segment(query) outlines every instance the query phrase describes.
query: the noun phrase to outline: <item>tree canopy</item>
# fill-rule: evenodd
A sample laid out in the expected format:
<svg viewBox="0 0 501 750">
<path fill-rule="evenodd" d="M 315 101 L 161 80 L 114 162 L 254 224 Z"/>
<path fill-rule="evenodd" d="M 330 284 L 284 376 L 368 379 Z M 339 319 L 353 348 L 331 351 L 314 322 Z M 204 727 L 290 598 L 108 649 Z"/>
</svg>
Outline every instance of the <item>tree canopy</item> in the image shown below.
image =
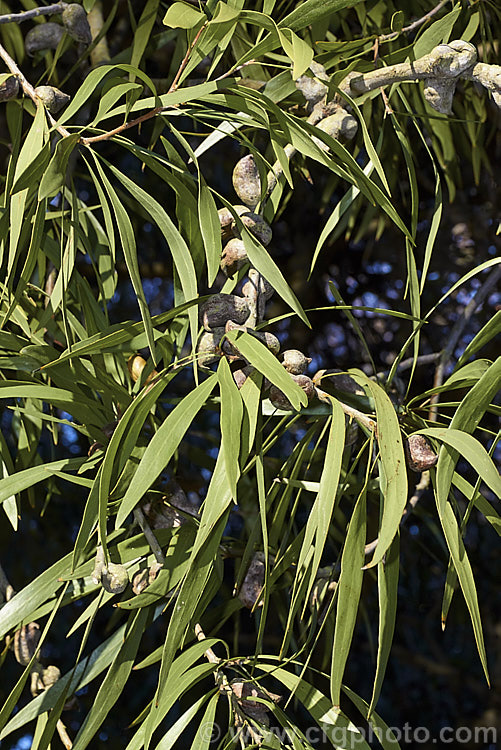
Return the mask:
<svg viewBox="0 0 501 750">
<path fill-rule="evenodd" d="M 499 417 L 501 311 L 495 289 L 501 277 L 494 199 L 485 226 L 485 247 L 472 253 L 467 224 L 456 222 L 454 270 L 444 275 L 443 216 L 472 186 L 495 185 L 492 163 L 501 120 L 501 66 L 496 64 L 501 14 L 494 4 L 331 0 L 219 0 L 146 3 L 86 0 L 80 4 L 23 2 L 20 13 L 3 4 L 0 26 L 2 154 L 0 346 L 1 456 L 0 635 L 3 639 L 0 744 L 28 735 L 32 748 L 101 746 L 114 725 L 116 748 L 234 748 L 401 747 L 379 698 L 399 699 L 384 681 L 412 570 L 423 589 L 430 573 L 419 561 L 422 547 L 434 564 L 435 626 L 455 630 L 463 610 L 477 654 L 478 681 L 490 679 L 477 566 L 493 566 L 471 541 L 478 532 L 494 547 L 500 532 Z M 372 247 L 379 268 L 392 268 L 392 288 L 386 300 L 366 283 Z M 372 661 L 363 668 L 357 654 L 362 639 L 371 641 Z M 439 315 L 448 316 L 446 334 L 436 332 Z"/>
</svg>

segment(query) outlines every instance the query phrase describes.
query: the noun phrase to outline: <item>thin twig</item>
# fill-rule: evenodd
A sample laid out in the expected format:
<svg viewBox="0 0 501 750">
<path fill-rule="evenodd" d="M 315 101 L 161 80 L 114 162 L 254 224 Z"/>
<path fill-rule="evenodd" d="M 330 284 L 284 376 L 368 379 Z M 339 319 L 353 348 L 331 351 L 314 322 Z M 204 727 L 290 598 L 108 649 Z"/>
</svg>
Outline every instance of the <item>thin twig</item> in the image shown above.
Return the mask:
<svg viewBox="0 0 501 750">
<path fill-rule="evenodd" d="M 234 75 L 244 68 L 248 66 L 256 63 L 256 59 L 252 59 L 245 62 L 239 66 L 236 67 L 229 70 L 213 80 L 217 82 L 225 79 L 230 76 Z"/>
<path fill-rule="evenodd" d="M 433 353 L 420 355 L 417 358 L 411 357 L 401 361 L 397 366 L 397 372 L 400 373 L 413 367 L 414 363 L 417 366 L 434 363 L 441 357 L 441 352 L 437 352 Z M 376 374 L 376 378 L 383 378 L 389 375 L 390 369 L 381 371 Z"/>
<path fill-rule="evenodd" d="M 126 130 L 136 126 L 152 118 L 167 108 L 163 107 L 157 107 L 147 113 L 129 122 L 124 123 L 111 131 L 108 131 L 97 136 L 81 138 L 82 144 L 86 145 L 107 140 L 115 135 L 119 134 Z"/>
<path fill-rule="evenodd" d="M 454 325 L 448 339 L 447 344 L 441 354 L 435 373 L 433 388 L 439 388 L 443 383 L 445 375 L 445 370 L 464 331 L 476 311 L 501 278 L 501 265 L 497 265 L 490 273 L 486 280 L 478 290 L 473 298 L 463 310 L 460 316 Z M 432 421 L 436 421 L 438 412 L 437 410 L 440 393 L 434 393 L 430 400 L 431 406 L 428 418 Z"/>
<path fill-rule="evenodd" d="M 72 750 L 73 746 L 73 743 L 68 734 L 65 725 L 60 718 L 56 725 L 57 730 L 61 741 L 66 750 Z"/>
<path fill-rule="evenodd" d="M 187 51 L 183 59 L 172 83 L 169 89 L 169 93 L 171 93 L 177 89 L 177 85 L 182 74 L 189 60 L 191 55 L 203 32 L 206 28 L 208 24 L 208 21 L 206 21 L 199 30 L 194 38 Z"/>
<path fill-rule="evenodd" d="M 378 37 L 379 43 L 392 40 L 398 37 L 402 33 L 409 33 L 413 31 L 435 15 L 437 13 L 447 4 L 449 0 L 442 0 L 433 9 L 406 27 L 403 27 L 400 32 L 395 31 Z"/>
<path fill-rule="evenodd" d="M 66 7 L 68 7 L 68 3 L 60 2 L 55 4 L 47 6 L 35 8 L 33 9 L 18 13 L 13 13 L 2 15 L 0 15 L 0 24 L 15 23 L 20 23 L 41 16 L 59 14 L 61 14 Z"/>
<path fill-rule="evenodd" d="M 205 655 L 207 659 L 210 663 L 219 664 L 221 660 L 217 657 L 212 648 L 210 648 L 205 651 Z M 194 629 L 196 637 L 200 642 L 206 639 L 203 629 L 199 623 L 195 623 Z"/>
<path fill-rule="evenodd" d="M 163 565 L 165 561 L 165 557 L 159 544 L 144 515 L 142 511 L 139 507 L 136 507 L 133 512 L 135 520 L 139 525 L 145 537 L 148 542 L 157 562 Z"/>
</svg>

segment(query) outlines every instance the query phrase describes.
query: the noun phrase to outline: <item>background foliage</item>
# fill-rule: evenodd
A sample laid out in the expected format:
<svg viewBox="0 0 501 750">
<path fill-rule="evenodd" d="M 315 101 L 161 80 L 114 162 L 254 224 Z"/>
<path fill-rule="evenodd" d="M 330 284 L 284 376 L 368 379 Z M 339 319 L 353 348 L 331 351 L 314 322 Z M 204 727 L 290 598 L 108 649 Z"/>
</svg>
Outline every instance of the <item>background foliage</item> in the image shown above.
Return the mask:
<svg viewBox="0 0 501 750">
<path fill-rule="evenodd" d="M 500 15 L 494 4 L 357 2 L 338 0 L 291 2 L 123 3 L 86 1 L 93 42 L 64 33 L 53 48 L 25 53 L 28 29 L 62 20 L 59 14 L 0 24 L 3 61 L 20 83 L 20 94 L 1 105 L 3 177 L 0 222 L 2 276 L 0 352 L 2 415 L 1 636 L 3 640 L 0 724 L 1 747 L 44 747 L 63 741 L 77 749 L 106 743 L 129 748 L 280 747 L 368 747 L 354 727 L 415 726 L 495 726 L 499 697 L 499 640 L 495 574 L 498 548 L 500 327 L 495 167 L 499 145 L 499 110 L 490 91 L 464 78 L 457 85 L 451 114 L 438 113 L 424 97 L 422 83 L 396 83 L 348 100 L 338 87 L 353 69 L 362 74 L 426 56 L 439 44 L 460 39 L 474 44 L 483 63 L 497 63 Z M 269 249 L 241 227 L 250 264 L 276 290 L 258 327 L 312 358 L 308 371 L 350 371 L 348 392 L 334 376 L 314 380 L 324 398 L 310 401 L 252 331 L 226 335 L 255 371 L 237 389 L 228 347 L 209 368 L 199 367 L 200 307 L 214 293 L 242 295 L 249 263 L 228 279 L 219 270 L 222 246 L 218 210 L 236 201 L 231 182 L 234 163 L 251 152 L 263 180 L 277 161 L 283 171 L 269 197 L 262 192 L 257 210 L 274 229 Z M 337 97 L 358 121 L 356 137 L 342 143 L 307 122 L 312 110 L 294 79 L 318 74 L 312 59 L 326 70 L 329 102 Z M 144 590 L 106 591 L 93 573 L 99 544 L 109 562 L 126 568 L 128 579 L 160 562 L 155 578 Z M 406 467 L 404 440 L 415 433 L 426 434 L 439 461 L 427 472 Z M 29 86 L 54 85 L 72 99 L 51 115 Z M 38 622 L 41 648 L 19 664 L 19 641 Z M 265 378 L 285 392 L 293 408 L 278 411 L 268 398 Z M 258 579 L 246 600 L 241 591 L 252 560 Z M 127 364 L 138 353 L 147 361 L 135 381 Z M 52 686 L 45 681 L 48 665 L 58 666 L 61 676 Z M 308 741 L 314 724 L 326 733 L 321 744 Z M 288 741 L 270 730 L 288 728 Z M 382 746 L 399 746 L 389 734 Z"/>
</svg>

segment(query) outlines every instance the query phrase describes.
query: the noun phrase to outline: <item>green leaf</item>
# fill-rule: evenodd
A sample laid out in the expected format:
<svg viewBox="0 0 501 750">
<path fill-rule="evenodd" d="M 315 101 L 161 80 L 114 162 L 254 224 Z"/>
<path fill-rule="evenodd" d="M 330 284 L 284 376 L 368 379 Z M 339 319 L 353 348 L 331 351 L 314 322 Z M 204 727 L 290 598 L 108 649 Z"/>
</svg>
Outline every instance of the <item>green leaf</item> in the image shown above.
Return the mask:
<svg viewBox="0 0 501 750">
<path fill-rule="evenodd" d="M 149 311 L 143 289 L 139 267 L 135 237 L 131 221 L 127 212 L 103 170 L 95 153 L 91 151 L 100 176 L 113 208 L 118 229 L 122 244 L 123 251 L 129 274 L 136 296 L 148 339 L 148 344 L 153 358 L 155 361 L 155 352 L 153 328 Z"/>
<path fill-rule="evenodd" d="M 401 750 L 401 747 L 393 731 L 381 718 L 375 711 L 369 712 L 369 707 L 367 702 L 347 687 L 343 685 L 343 691 L 358 709 L 363 717 L 366 718 L 375 736 L 381 744 L 384 750 Z"/>
<path fill-rule="evenodd" d="M 460 455 L 465 458 L 494 493 L 501 497 L 501 478 L 494 462 L 480 442 L 470 435 L 460 430 L 450 428 L 430 428 L 422 429 L 415 433 L 438 439 L 455 450 L 451 451 L 443 448 L 440 453 L 437 465 L 437 485 L 440 481 L 442 499 L 445 503 L 450 486 L 454 466 Z"/>
<path fill-rule="evenodd" d="M 70 694 L 87 685 L 101 673 L 112 662 L 122 645 L 126 626 L 124 625 L 104 641 L 72 669 L 58 680 L 49 690 L 43 692 L 19 710 L 5 727 L 0 735 L 0 740 L 24 726 L 42 713 L 51 709 L 55 706 L 59 698 L 65 691 Z"/>
<path fill-rule="evenodd" d="M 475 353 L 484 346 L 501 334 L 501 310 L 498 310 L 485 324 L 468 345 L 458 361 L 456 367 L 462 367 L 468 360 Z"/>
<path fill-rule="evenodd" d="M 236 222 L 242 237 L 248 257 L 251 263 L 273 287 L 280 296 L 296 313 L 307 326 L 311 327 L 305 312 L 291 289 L 287 283 L 282 273 L 267 251 L 244 226 L 238 217 Z"/>
<path fill-rule="evenodd" d="M 407 500 L 408 489 L 406 465 L 399 422 L 394 406 L 386 392 L 377 384 L 362 375 L 358 371 L 352 375 L 368 392 L 374 399 L 376 407 L 377 433 L 378 444 L 380 453 L 380 482 L 381 496 L 384 502 L 378 538 L 379 540 L 372 560 L 365 566 L 369 569 L 381 561 L 398 530 L 400 522 Z"/>
<path fill-rule="evenodd" d="M 174 2 L 168 9 L 163 19 L 163 23 L 171 28 L 191 29 L 208 20 L 205 14 L 196 10 L 193 6 L 180 2 Z"/>
<path fill-rule="evenodd" d="M 58 472 L 64 469 L 77 470 L 87 461 L 86 457 L 81 458 L 64 459 L 35 466 L 19 471 L 13 473 L 9 476 L 5 476 L 0 481 L 0 502 L 4 502 L 12 496 L 21 492 L 31 487 L 40 482 L 45 481 Z"/>
<path fill-rule="evenodd" d="M 220 695 L 219 691 L 214 695 L 212 696 L 205 711 L 192 744 L 192 750 L 208 750 L 213 741 L 213 736 L 212 732 L 208 731 L 210 727 L 214 726 L 214 735 L 220 727 L 214 724 L 215 716 L 218 702 Z"/>
<path fill-rule="evenodd" d="M 111 164 L 105 162 L 117 177 L 133 196 L 148 212 L 157 224 L 167 242 L 173 258 L 181 283 L 185 300 L 190 300 L 197 297 L 197 279 L 193 260 L 188 247 L 177 228 L 161 205 L 149 194 Z M 189 312 L 192 340 L 196 339 L 197 318 L 195 309 L 189 308 Z"/>
<path fill-rule="evenodd" d="M 390 546 L 384 560 L 378 564 L 379 629 L 377 662 L 372 695 L 367 717 L 371 715 L 378 701 L 391 649 L 395 627 L 398 595 L 398 588 L 400 557 L 400 541 L 398 533 Z"/>
<path fill-rule="evenodd" d="M 328 17 L 332 17 L 341 10 L 345 8 L 352 8 L 362 0 L 305 0 L 283 19 L 278 24 L 280 28 L 286 27 L 296 31 L 303 29 Z"/>
<path fill-rule="evenodd" d="M 398 32 L 402 31 L 403 26 L 405 17 L 404 12 L 400 10 L 394 13 L 391 18 L 390 27 L 392 32 Z"/>
<path fill-rule="evenodd" d="M 275 665 L 265 664 L 259 661 L 257 665 L 260 670 L 271 674 L 284 685 L 307 710 L 337 750 L 351 750 L 355 747 L 361 750 L 371 750 L 360 731 L 339 708 L 332 705 L 331 701 L 316 688 L 305 680 L 295 674 Z"/>
<path fill-rule="evenodd" d="M 227 333 L 226 338 L 231 342 L 236 342 L 239 353 L 286 395 L 295 410 L 308 405 L 307 397 L 303 390 L 296 384 L 274 355 L 267 349 L 265 345 L 249 333 L 236 330 Z"/>
<path fill-rule="evenodd" d="M 222 356 L 217 371 L 221 397 L 221 449 L 223 453 L 225 466 L 229 485 L 235 503 L 237 503 L 237 484 L 240 474 L 239 460 L 240 446 L 240 434 L 242 425 L 243 405 L 239 390 L 234 380 L 226 358 Z"/>
<path fill-rule="evenodd" d="M 357 501 L 349 524 L 341 560 L 341 571 L 337 588 L 337 597 L 336 620 L 332 652 L 331 671 L 331 697 L 334 709 L 338 709 L 340 704 L 341 683 L 353 636 L 359 604 L 363 577 L 363 566 L 365 558 L 366 528 L 366 491 L 365 486 Z"/>
<path fill-rule="evenodd" d="M 127 516 L 131 512 L 167 465 L 196 415 L 202 407 L 216 385 L 217 378 L 213 375 L 185 396 L 168 416 L 153 437 L 146 449 L 119 508 L 116 520 L 115 528 L 119 528 Z"/>
<path fill-rule="evenodd" d="M 142 58 L 146 48 L 155 23 L 160 1 L 161 0 L 147 0 L 134 33 L 134 37 L 130 62 L 133 67 L 139 67 Z M 134 74 L 130 73 L 131 80 L 134 80 Z"/>
<path fill-rule="evenodd" d="M 217 703 L 218 693 L 214 696 L 214 690 L 203 695 L 191 705 L 187 709 L 168 729 L 156 747 L 156 750 L 170 750 L 175 743 L 186 730 L 200 709 L 211 696 L 212 698 L 211 703 L 214 707 L 214 712 Z M 197 732 L 207 741 L 207 728 L 202 723 Z"/>
<path fill-rule="evenodd" d="M 112 663 L 101 685 L 89 712 L 83 721 L 73 744 L 73 750 L 84 750 L 89 744 L 95 735 L 113 706 L 115 705 L 127 683 L 140 642 L 150 614 L 147 608 L 130 615 L 127 625 L 124 642 Z"/>
<path fill-rule="evenodd" d="M 12 195 L 31 187 L 38 182 L 44 173 L 49 162 L 51 153 L 50 143 L 47 142 L 19 176 L 17 177 L 11 190 Z M 58 142 L 64 142 L 65 138 Z"/>
<path fill-rule="evenodd" d="M 327 440 L 327 446 L 317 495 L 309 516 L 297 565 L 298 571 L 302 569 L 312 550 L 313 556 L 311 563 L 308 587 L 305 594 L 305 598 L 309 597 L 321 561 L 328 535 L 337 495 L 345 440 L 345 417 L 339 402 L 332 397 L 332 418 Z"/>
<path fill-rule="evenodd" d="M 446 43 L 449 39 L 454 25 L 461 11 L 461 4 L 457 3 L 453 10 L 441 18 L 433 22 L 429 27 L 424 30 L 415 43 L 413 50 L 416 59 L 417 59 L 427 54 L 440 43 Z"/>
<path fill-rule="evenodd" d="M 312 48 L 289 29 L 285 29 L 282 31 L 278 30 L 281 43 L 286 54 L 291 60 L 293 64 L 293 70 L 292 75 L 294 80 L 300 77 L 309 67 L 313 59 L 314 55 Z"/>
<path fill-rule="evenodd" d="M 208 285 L 211 286 L 214 282 L 220 267 L 222 247 L 221 236 L 221 227 L 214 199 L 211 192 L 202 177 L 200 177 L 198 203 L 198 214 L 201 233 L 203 238 L 207 264 Z"/>
<path fill-rule="evenodd" d="M 39 189 L 39 200 L 48 197 L 52 197 L 62 190 L 64 186 L 66 178 L 66 172 L 69 159 L 79 140 L 79 134 L 72 134 L 67 137 L 62 138 L 58 141 L 48 167 L 44 173 L 40 182 Z"/>
<path fill-rule="evenodd" d="M 81 107 L 87 104 L 91 96 L 108 73 L 116 74 L 119 69 L 123 70 L 137 77 L 155 91 L 155 89 L 150 78 L 142 71 L 138 68 L 128 64 L 120 63 L 109 65 L 101 65 L 93 70 L 89 73 L 69 104 L 64 110 L 57 123 L 58 126 L 66 123 L 71 120 Z M 156 106 L 158 99 L 155 97 L 152 98 L 152 106 Z M 128 105 L 124 105 L 124 112 Z"/>
<path fill-rule="evenodd" d="M 47 569 L 11 598 L 0 610 L 0 638 L 4 637 L 10 630 L 15 630 L 23 620 L 47 600 L 55 597 L 57 592 L 63 584 L 59 579 L 69 568 L 72 554 L 68 554 Z"/>
</svg>

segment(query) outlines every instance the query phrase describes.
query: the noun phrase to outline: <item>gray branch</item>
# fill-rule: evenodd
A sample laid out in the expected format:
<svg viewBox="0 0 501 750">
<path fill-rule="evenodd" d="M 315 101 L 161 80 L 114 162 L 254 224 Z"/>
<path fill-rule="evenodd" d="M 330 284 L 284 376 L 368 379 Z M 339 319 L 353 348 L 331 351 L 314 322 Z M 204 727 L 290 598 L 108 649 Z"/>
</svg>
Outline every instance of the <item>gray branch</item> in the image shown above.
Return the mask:
<svg viewBox="0 0 501 750">
<path fill-rule="evenodd" d="M 13 13 L 2 15 L 0 15 L 0 24 L 15 23 L 20 23 L 41 16 L 59 14 L 61 14 L 68 5 L 68 3 L 60 2 L 55 4 L 43 7 L 36 8 L 18 13 Z"/>
</svg>

